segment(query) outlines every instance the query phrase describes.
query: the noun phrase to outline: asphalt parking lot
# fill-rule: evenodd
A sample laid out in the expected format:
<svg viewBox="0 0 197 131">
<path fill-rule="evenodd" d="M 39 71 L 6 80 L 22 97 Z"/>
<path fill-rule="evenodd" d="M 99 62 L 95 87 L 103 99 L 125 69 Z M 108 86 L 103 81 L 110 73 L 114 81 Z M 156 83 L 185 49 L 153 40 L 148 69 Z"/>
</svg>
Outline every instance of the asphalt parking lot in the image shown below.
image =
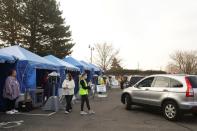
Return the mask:
<svg viewBox="0 0 197 131">
<path fill-rule="evenodd" d="M 128 131 L 197 131 L 197 119 L 191 115 L 187 115 L 182 118 L 179 122 L 172 122 L 165 120 L 157 110 L 148 108 L 138 107 L 136 106 L 134 110 L 130 111 L 126 111 L 120 101 L 120 97 L 121 91 L 117 89 L 111 90 L 108 94 L 108 98 L 96 98 L 91 100 L 91 104 L 92 108 L 96 113 L 95 115 L 90 115 L 82 116 L 79 114 L 80 110 L 80 104 L 78 103 L 74 105 L 74 111 L 70 114 L 66 115 L 63 110 L 56 113 L 51 112 L 47 112 L 37 109 L 27 114 L 23 114 L 7 115 L 3 113 L 0 113 L 0 131 L 59 131 L 63 131 L 67 130 L 72 131 Z"/>
</svg>

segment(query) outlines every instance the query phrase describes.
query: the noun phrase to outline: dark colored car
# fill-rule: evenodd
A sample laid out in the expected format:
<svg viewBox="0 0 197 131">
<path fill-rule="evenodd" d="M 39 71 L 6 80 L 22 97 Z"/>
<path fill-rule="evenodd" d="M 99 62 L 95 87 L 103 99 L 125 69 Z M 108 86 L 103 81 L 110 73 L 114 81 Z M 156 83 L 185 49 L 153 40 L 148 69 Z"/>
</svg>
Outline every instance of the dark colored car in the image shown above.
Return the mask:
<svg viewBox="0 0 197 131">
<path fill-rule="evenodd" d="M 129 81 L 128 81 L 124 84 L 124 88 L 126 88 L 130 87 L 134 85 L 143 78 L 144 78 L 144 76 L 136 75 L 137 76 L 132 76 Z"/>
</svg>

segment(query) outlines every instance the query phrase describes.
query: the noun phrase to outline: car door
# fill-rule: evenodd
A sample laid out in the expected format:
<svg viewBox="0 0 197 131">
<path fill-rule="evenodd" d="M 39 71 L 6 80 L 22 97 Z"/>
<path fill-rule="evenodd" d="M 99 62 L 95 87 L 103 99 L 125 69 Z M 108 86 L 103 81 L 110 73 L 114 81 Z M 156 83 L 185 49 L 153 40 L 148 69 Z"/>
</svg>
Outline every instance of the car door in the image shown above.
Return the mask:
<svg viewBox="0 0 197 131">
<path fill-rule="evenodd" d="M 149 90 L 147 91 L 148 95 L 149 95 L 147 99 L 148 99 L 149 103 L 148 104 L 156 106 L 160 106 L 162 99 L 163 98 L 168 96 L 170 84 L 170 78 L 162 76 L 159 76 L 155 77 L 154 81 L 151 87 L 147 89 Z"/>
<path fill-rule="evenodd" d="M 133 90 L 132 93 L 132 101 L 136 103 L 144 104 L 148 104 L 149 103 L 147 99 L 149 95 L 150 94 L 146 92 L 148 92 L 148 87 L 149 89 L 152 85 L 154 78 L 155 77 L 149 77 L 147 78 L 146 78 L 141 81 L 135 85 Z"/>
</svg>

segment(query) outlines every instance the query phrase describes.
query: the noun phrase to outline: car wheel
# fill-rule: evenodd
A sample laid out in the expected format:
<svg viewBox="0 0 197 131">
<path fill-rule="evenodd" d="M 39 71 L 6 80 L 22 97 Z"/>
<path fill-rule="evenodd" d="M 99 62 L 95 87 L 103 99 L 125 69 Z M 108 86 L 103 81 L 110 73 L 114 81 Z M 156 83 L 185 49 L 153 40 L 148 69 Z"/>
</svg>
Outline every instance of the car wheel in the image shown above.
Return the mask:
<svg viewBox="0 0 197 131">
<path fill-rule="evenodd" d="M 162 109 L 163 114 L 166 119 L 172 121 L 174 121 L 178 119 L 179 115 L 179 111 L 178 107 L 176 103 L 172 101 L 168 101 L 164 103 Z"/>
<path fill-rule="evenodd" d="M 131 105 L 132 103 L 130 95 L 127 94 L 125 97 L 125 107 L 127 110 L 131 110 Z"/>
</svg>

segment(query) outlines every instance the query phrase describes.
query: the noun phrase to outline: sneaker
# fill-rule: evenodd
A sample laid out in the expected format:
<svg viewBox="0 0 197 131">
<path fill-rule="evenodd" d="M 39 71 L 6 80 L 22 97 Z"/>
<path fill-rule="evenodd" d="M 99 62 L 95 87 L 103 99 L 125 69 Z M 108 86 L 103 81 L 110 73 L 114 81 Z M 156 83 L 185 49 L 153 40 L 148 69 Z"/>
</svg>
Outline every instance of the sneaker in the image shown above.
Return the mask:
<svg viewBox="0 0 197 131">
<path fill-rule="evenodd" d="M 96 113 L 92 110 L 89 110 L 88 113 L 90 114 L 94 114 Z"/>
<path fill-rule="evenodd" d="M 67 111 L 65 111 L 65 114 L 69 114 L 69 112 Z"/>
<path fill-rule="evenodd" d="M 11 111 L 6 111 L 6 114 L 14 114 L 15 112 L 14 113 L 11 109 Z"/>
<path fill-rule="evenodd" d="M 13 108 L 12 112 L 17 113 L 18 113 L 18 110 L 14 109 Z"/>
<path fill-rule="evenodd" d="M 87 115 L 88 113 L 84 111 L 81 111 L 80 114 L 83 115 Z"/>
<path fill-rule="evenodd" d="M 70 109 L 69 112 L 72 112 L 72 109 Z"/>
</svg>

